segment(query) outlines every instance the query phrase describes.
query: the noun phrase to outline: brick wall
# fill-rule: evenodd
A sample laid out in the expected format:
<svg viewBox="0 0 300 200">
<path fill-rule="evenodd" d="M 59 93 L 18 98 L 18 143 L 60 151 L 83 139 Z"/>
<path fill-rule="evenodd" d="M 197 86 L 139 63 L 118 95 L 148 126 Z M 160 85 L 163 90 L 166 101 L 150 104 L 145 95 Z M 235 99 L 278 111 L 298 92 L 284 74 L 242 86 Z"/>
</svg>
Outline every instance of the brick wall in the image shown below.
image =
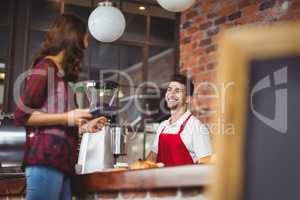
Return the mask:
<svg viewBox="0 0 300 200">
<path fill-rule="evenodd" d="M 300 19 L 300 0 L 197 0 L 196 4 L 190 9 L 181 14 L 180 39 L 180 70 L 183 72 L 189 71 L 191 74 L 196 86 L 195 95 L 203 95 L 199 98 L 196 98 L 193 104 L 193 108 L 197 116 L 205 123 L 210 123 L 216 106 L 209 98 L 202 97 L 204 96 L 213 92 L 210 83 L 214 83 L 216 79 L 216 68 L 217 64 L 216 55 L 217 45 L 216 38 L 221 30 L 235 26 L 239 26 L 247 24 L 269 24 L 278 21 L 295 20 Z"/>
</svg>

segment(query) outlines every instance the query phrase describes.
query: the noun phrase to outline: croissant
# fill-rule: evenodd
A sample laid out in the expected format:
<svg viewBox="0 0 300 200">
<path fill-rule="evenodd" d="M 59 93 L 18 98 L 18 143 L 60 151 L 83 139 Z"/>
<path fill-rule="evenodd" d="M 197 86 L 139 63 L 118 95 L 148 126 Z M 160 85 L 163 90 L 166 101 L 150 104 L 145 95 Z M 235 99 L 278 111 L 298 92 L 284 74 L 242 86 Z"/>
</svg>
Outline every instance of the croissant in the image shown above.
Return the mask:
<svg viewBox="0 0 300 200">
<path fill-rule="evenodd" d="M 157 163 L 148 160 L 144 161 L 140 159 L 139 160 L 135 162 L 130 165 L 130 169 L 144 169 L 155 168 L 159 167 L 157 165 Z"/>
</svg>

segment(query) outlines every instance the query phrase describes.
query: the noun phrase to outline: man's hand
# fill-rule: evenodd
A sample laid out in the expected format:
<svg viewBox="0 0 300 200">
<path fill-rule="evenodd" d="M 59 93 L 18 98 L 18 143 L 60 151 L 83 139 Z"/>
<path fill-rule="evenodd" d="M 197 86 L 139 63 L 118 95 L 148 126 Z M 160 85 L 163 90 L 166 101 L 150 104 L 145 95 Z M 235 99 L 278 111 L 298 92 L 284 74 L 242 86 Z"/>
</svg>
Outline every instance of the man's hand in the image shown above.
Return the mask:
<svg viewBox="0 0 300 200">
<path fill-rule="evenodd" d="M 197 163 L 198 164 L 211 164 L 212 162 L 212 156 L 204 156 L 206 157 L 198 158 Z"/>
</svg>

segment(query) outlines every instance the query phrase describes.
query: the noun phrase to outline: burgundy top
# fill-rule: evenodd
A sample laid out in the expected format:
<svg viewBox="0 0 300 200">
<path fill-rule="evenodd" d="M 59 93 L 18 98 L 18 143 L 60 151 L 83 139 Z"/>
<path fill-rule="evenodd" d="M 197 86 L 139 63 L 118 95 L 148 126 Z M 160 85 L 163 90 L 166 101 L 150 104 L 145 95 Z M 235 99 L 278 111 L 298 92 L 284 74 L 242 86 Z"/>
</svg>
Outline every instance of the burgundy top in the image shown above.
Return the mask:
<svg viewBox="0 0 300 200">
<path fill-rule="evenodd" d="M 66 112 L 75 108 L 74 99 L 74 95 L 68 84 L 63 78 L 63 72 L 59 71 L 55 63 L 49 59 L 42 59 L 35 64 L 27 78 L 25 90 L 19 101 L 14 114 L 16 126 L 17 125 L 26 127 L 26 145 L 24 159 L 24 165 L 45 165 L 53 167 L 66 173 L 71 174 L 74 172 L 74 166 L 77 160 L 78 154 L 78 128 L 59 125 L 47 126 L 25 126 L 25 121 L 26 122 L 33 111 L 36 111 L 48 113 L 61 113 Z"/>
</svg>

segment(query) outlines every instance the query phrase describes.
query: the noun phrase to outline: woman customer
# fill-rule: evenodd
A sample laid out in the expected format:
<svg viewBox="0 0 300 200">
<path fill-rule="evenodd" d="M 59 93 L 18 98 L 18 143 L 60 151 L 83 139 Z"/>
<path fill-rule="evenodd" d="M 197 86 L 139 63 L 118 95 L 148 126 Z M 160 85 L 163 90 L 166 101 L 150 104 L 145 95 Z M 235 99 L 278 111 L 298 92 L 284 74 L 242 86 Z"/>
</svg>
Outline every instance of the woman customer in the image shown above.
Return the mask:
<svg viewBox="0 0 300 200">
<path fill-rule="evenodd" d="M 80 63 L 83 58 L 83 51 L 88 45 L 88 35 L 86 25 L 79 17 L 71 14 L 64 14 L 58 17 L 47 33 L 37 57 L 34 59 L 31 71 L 26 80 L 26 85 L 24 93 L 21 97 L 15 112 L 15 119 L 16 125 L 21 125 L 26 127 L 26 145 L 24 158 L 24 162 L 27 186 L 26 191 L 26 199 L 31 200 L 46 200 L 71 199 L 70 181 L 70 177 L 73 173 L 78 154 L 77 149 L 78 147 L 79 129 L 92 132 L 99 130 L 107 120 L 103 117 L 91 120 L 92 116 L 87 109 L 75 109 L 74 95 L 67 82 L 77 82 L 80 69 Z"/>
</svg>

